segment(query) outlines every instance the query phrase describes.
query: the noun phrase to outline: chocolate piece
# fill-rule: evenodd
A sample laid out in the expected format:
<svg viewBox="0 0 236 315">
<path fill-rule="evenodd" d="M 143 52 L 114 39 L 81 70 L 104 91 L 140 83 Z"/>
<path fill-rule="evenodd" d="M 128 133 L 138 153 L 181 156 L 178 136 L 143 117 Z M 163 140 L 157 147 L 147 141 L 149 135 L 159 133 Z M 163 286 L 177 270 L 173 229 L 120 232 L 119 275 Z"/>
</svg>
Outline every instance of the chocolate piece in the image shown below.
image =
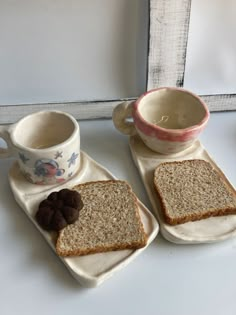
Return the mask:
<svg viewBox="0 0 236 315">
<path fill-rule="evenodd" d="M 79 211 L 83 208 L 84 204 L 83 203 L 81 199 L 79 205 L 77 209 Z"/>
<path fill-rule="evenodd" d="M 58 193 L 56 192 L 52 192 L 48 197 L 47 199 L 53 201 L 57 200 L 58 198 Z"/>
<path fill-rule="evenodd" d="M 51 207 L 53 203 L 52 201 L 45 199 L 39 204 L 39 208 L 44 207 Z"/>
<path fill-rule="evenodd" d="M 58 199 L 64 200 L 66 198 L 67 194 L 71 192 L 71 190 L 67 189 L 63 189 L 59 191 L 58 194 Z"/>
<path fill-rule="evenodd" d="M 72 224 L 77 220 L 79 216 L 79 212 L 83 207 L 83 203 L 80 195 L 76 190 L 63 189 L 58 192 L 53 192 L 44 200 L 39 204 L 39 208 L 36 214 L 36 219 L 40 226 L 47 230 L 54 230 L 58 231 L 63 228 L 68 224 Z"/>
<path fill-rule="evenodd" d="M 67 223 L 60 210 L 56 210 L 54 213 L 53 217 L 51 221 L 51 229 L 58 231 L 62 229 L 67 226 Z"/>
<path fill-rule="evenodd" d="M 63 200 L 55 200 L 54 202 L 53 200 L 52 207 L 56 210 L 57 210 L 61 209 L 64 205 L 64 204 Z"/>
<path fill-rule="evenodd" d="M 65 205 L 62 209 L 62 211 L 63 215 L 67 222 L 69 224 L 73 223 L 78 219 L 79 215 L 79 211 L 76 209 L 72 207 L 66 206 Z"/>
<path fill-rule="evenodd" d="M 48 230 L 52 229 L 51 228 L 51 221 L 54 214 L 54 212 L 52 208 L 48 207 L 44 206 L 46 207 L 41 207 L 36 214 L 36 219 L 40 226 L 45 229 Z"/>
<path fill-rule="evenodd" d="M 79 193 L 75 191 L 69 191 L 71 192 L 67 193 L 65 201 L 65 204 L 71 207 L 78 209 L 80 206 L 81 197 Z"/>
</svg>

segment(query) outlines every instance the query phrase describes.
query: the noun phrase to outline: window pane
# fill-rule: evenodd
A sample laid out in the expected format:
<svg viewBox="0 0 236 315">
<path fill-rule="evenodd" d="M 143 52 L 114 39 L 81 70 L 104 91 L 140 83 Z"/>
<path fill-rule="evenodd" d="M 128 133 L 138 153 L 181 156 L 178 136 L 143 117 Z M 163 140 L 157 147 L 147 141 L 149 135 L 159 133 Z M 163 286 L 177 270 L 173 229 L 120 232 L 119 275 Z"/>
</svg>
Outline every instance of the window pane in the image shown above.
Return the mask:
<svg viewBox="0 0 236 315">
<path fill-rule="evenodd" d="M 43 102 L 56 102 L 113 99 L 138 96 L 146 89 L 146 72 L 148 37 L 148 1 L 138 0 L 56 0 L 40 0 L 36 1 L 24 0 L 0 1 L 0 104 L 19 104 Z"/>
<path fill-rule="evenodd" d="M 199 0 L 192 0 L 189 36 L 188 41 L 184 85 L 185 87 L 193 90 L 199 94 L 227 94 L 236 92 L 236 88 L 235 84 L 236 80 L 236 43 L 235 39 L 236 27 L 235 11 L 236 13 L 236 2 L 231 0 L 217 0 L 213 1 Z"/>
</svg>

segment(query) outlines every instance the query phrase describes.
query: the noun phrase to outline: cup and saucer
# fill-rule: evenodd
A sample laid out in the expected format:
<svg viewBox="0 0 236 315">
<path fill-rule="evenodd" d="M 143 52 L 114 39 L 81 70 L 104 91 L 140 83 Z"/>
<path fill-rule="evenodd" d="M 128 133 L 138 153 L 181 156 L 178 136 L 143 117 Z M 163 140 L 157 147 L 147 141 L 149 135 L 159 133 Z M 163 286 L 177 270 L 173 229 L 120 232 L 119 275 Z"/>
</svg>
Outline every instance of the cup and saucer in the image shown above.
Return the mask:
<svg viewBox="0 0 236 315">
<path fill-rule="evenodd" d="M 125 102 L 118 105 L 113 112 L 113 121 L 115 126 L 120 132 L 129 136 L 129 144 L 133 160 L 138 169 L 153 208 L 153 212 L 157 218 L 160 225 L 160 231 L 165 239 L 171 242 L 179 244 L 185 244 L 206 243 L 215 242 L 229 238 L 236 235 L 236 215 L 213 217 L 206 219 L 172 226 L 166 223 L 163 217 L 160 201 L 154 188 L 153 179 L 154 171 L 158 165 L 164 162 L 170 162 L 187 160 L 192 159 L 201 159 L 210 163 L 224 179 L 227 184 L 234 190 L 232 185 L 211 157 L 198 139 L 198 137 L 206 127 L 210 117 L 210 114 L 206 104 L 195 94 L 185 89 L 172 87 L 163 87 L 146 92 L 142 95 L 134 102 L 129 103 Z"/>
<path fill-rule="evenodd" d="M 80 130 L 78 122 L 70 115 L 66 113 L 58 111 L 43 111 L 34 113 L 23 118 L 14 124 L 6 126 L 0 126 L 0 137 L 4 139 L 8 148 L 1 148 L 0 154 L 0 158 L 14 157 L 15 159 L 9 171 L 9 182 L 15 200 L 44 237 L 55 253 L 55 234 L 44 230 L 39 226 L 35 219 L 35 215 L 37 211 L 39 203 L 47 197 L 51 192 L 60 190 L 64 188 L 72 188 L 79 184 L 91 181 L 106 180 L 116 180 L 115 176 L 104 167 L 99 164 L 84 152 L 80 150 Z M 93 287 L 97 286 L 110 277 L 116 272 L 125 266 L 138 256 L 155 238 L 159 230 L 159 226 L 155 218 L 149 210 L 138 199 L 138 204 L 141 218 L 148 240 L 147 245 L 143 248 L 136 250 L 126 250 L 66 258 L 58 256 L 73 276 L 82 286 L 89 287 Z"/>
</svg>

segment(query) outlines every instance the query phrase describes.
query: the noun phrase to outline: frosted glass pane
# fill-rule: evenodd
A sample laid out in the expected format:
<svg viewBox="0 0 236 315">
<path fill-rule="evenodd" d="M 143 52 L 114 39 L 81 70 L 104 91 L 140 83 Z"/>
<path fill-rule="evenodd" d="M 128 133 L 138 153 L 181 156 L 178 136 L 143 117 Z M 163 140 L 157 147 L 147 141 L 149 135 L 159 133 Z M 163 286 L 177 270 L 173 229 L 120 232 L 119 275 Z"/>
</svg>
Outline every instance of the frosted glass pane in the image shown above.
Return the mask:
<svg viewBox="0 0 236 315">
<path fill-rule="evenodd" d="M 194 91 L 199 94 L 221 94 L 236 93 L 236 43 L 235 39 L 236 29 L 236 21 L 235 17 L 236 7 L 236 2 L 232 0 L 217 0 L 213 1 L 199 0 L 192 0 L 190 26 L 187 50 L 186 66 L 185 71 L 184 86 Z"/>
<path fill-rule="evenodd" d="M 148 36 L 148 1 L 138 0 L 56 0 L 40 0 L 36 1 L 24 0 L 13 0 L 9 1 L 3 0 L 0 4 L 0 104 L 12 104 L 46 102 L 56 102 L 113 99 L 137 96 L 145 90 Z"/>
</svg>

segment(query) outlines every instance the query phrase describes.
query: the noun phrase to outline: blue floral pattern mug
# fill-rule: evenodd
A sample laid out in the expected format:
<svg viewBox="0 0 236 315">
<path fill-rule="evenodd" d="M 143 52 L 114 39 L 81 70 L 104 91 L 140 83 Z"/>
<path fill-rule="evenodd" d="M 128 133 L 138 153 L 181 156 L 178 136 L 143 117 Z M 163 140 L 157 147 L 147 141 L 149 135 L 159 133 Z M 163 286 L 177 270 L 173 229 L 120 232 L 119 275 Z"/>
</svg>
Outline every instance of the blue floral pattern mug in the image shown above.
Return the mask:
<svg viewBox="0 0 236 315">
<path fill-rule="evenodd" d="M 80 132 L 78 123 L 72 116 L 66 113 L 58 111 L 42 111 L 26 116 L 14 124 L 5 126 L 0 126 L 0 138 L 3 138 L 7 144 L 7 148 L 0 148 L 0 158 L 14 157 L 18 159 L 19 167 L 27 180 L 34 184 L 47 185 L 51 185 L 63 182 L 76 174 L 79 168 L 80 162 Z"/>
</svg>

